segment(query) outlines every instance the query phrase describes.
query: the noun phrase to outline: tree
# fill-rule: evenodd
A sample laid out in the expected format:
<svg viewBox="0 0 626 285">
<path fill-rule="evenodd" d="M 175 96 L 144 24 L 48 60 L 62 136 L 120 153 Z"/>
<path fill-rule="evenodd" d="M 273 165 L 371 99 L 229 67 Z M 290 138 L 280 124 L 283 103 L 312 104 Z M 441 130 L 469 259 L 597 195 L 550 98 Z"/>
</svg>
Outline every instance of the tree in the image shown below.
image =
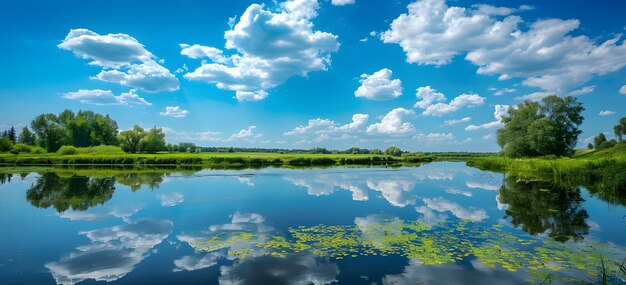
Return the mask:
<svg viewBox="0 0 626 285">
<path fill-rule="evenodd" d="M 151 153 L 155 153 L 159 151 L 163 151 L 167 149 L 165 141 L 165 135 L 161 128 L 152 127 L 141 140 L 144 145 L 144 151 Z"/>
<path fill-rule="evenodd" d="M 575 98 L 570 96 L 563 98 L 554 95 L 543 98 L 541 102 L 526 101 L 520 104 L 516 108 L 510 107 L 507 112 L 508 116 L 503 116 L 502 121 L 505 126 L 497 131 L 498 143 L 507 157 L 528 157 L 546 155 L 568 156 L 573 155 L 578 136 L 582 132 L 578 128 L 584 119 L 581 115 L 584 108 Z"/>
<path fill-rule="evenodd" d="M 626 135 L 626 117 L 624 117 L 620 119 L 618 125 L 614 126 L 614 132 L 619 142 L 622 142 L 623 140 L 623 136 Z"/>
<path fill-rule="evenodd" d="M 0 152 L 5 152 L 9 151 L 13 148 L 13 144 L 10 139 L 6 136 L 2 136 L 1 138 L 0 136 Z"/>
<path fill-rule="evenodd" d="M 594 146 L 596 150 L 600 149 L 601 144 L 607 141 L 606 136 L 605 137 L 604 133 L 599 133 L 594 139 Z"/>
<path fill-rule="evenodd" d="M 65 127 L 60 122 L 59 117 L 54 114 L 41 114 L 34 119 L 31 123 L 31 127 L 33 131 L 38 139 L 37 144 L 45 149 L 49 152 L 55 152 L 63 145 L 69 144 L 70 140 L 69 135 Z"/>
<path fill-rule="evenodd" d="M 36 138 L 34 134 L 27 128 L 29 127 L 24 127 L 22 130 L 21 134 L 19 135 L 18 142 L 22 144 L 26 144 L 29 145 L 34 146 L 36 142 Z"/>
<path fill-rule="evenodd" d="M 142 152 L 145 145 L 143 138 L 147 135 L 144 129 L 137 125 L 135 125 L 132 129 L 125 131 L 120 132 L 117 138 L 123 150 L 130 153 L 138 153 Z"/>
<path fill-rule="evenodd" d="M 390 146 L 392 147 L 387 148 L 384 153 L 387 155 L 397 156 L 401 156 L 402 152 L 403 151 L 394 146 Z"/>
<path fill-rule="evenodd" d="M 17 143 L 17 137 L 16 132 L 14 126 L 11 126 L 7 133 L 7 137 L 11 140 L 13 144 Z"/>
<path fill-rule="evenodd" d="M 382 150 L 378 149 L 372 149 L 370 152 L 370 154 L 381 155 L 383 154 Z"/>
<path fill-rule="evenodd" d="M 587 147 L 589 147 L 587 148 L 593 150 L 594 149 L 594 145 L 591 143 L 589 143 Z"/>
</svg>

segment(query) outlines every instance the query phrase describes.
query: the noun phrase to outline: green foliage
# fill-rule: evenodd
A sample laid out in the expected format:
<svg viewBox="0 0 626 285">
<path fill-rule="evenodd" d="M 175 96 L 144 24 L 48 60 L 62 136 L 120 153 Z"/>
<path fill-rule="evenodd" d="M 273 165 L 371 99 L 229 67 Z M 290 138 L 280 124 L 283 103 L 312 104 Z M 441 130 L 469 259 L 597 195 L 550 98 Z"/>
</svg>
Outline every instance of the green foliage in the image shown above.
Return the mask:
<svg viewBox="0 0 626 285">
<path fill-rule="evenodd" d="M 13 144 L 17 143 L 17 138 L 15 129 L 12 125 L 11 127 L 7 133 L 7 137 L 10 139 Z"/>
<path fill-rule="evenodd" d="M 624 117 L 620 119 L 618 124 L 614 126 L 614 132 L 619 142 L 622 142 L 623 140 L 623 136 L 626 135 L 626 117 Z"/>
<path fill-rule="evenodd" d="M 602 144 L 603 143 L 607 141 L 607 139 L 604 133 L 599 133 L 594 139 L 594 147 L 595 149 L 599 149 Z"/>
<path fill-rule="evenodd" d="M 142 152 L 145 145 L 142 140 L 146 135 L 145 130 L 136 124 L 132 129 L 125 131 L 120 132 L 118 136 L 118 140 L 122 148 L 125 152 L 132 153 L 138 153 Z"/>
<path fill-rule="evenodd" d="M 24 127 L 22 130 L 21 134 L 19 136 L 18 141 L 19 143 L 29 145 L 34 146 L 36 142 L 36 138 L 34 134 L 27 128 L 29 127 Z"/>
<path fill-rule="evenodd" d="M 6 152 L 10 151 L 13 147 L 13 143 L 7 136 L 4 136 L 0 137 L 0 152 Z"/>
<path fill-rule="evenodd" d="M 593 150 L 594 149 L 594 145 L 591 143 L 589 143 L 587 147 L 589 149 Z"/>
<path fill-rule="evenodd" d="M 618 142 L 614 139 L 610 139 L 612 140 L 604 141 L 597 147 L 597 150 L 602 150 L 612 148 L 616 146 Z"/>
<path fill-rule="evenodd" d="M 60 147 L 58 151 L 57 150 L 57 154 L 62 155 L 73 155 L 78 153 L 77 148 L 73 146 L 69 146 L 65 145 L 65 146 Z"/>
<path fill-rule="evenodd" d="M 70 143 L 70 140 L 68 132 L 62 124 L 57 116 L 53 114 L 43 114 L 36 117 L 31 123 L 31 127 L 33 131 L 38 139 L 37 144 L 45 149 L 49 152 L 56 152 L 62 145 L 66 145 Z"/>
<path fill-rule="evenodd" d="M 140 144 L 144 145 L 143 146 L 143 150 L 148 153 L 154 153 L 167 150 L 165 139 L 165 135 L 161 128 L 154 127 L 149 130 L 141 140 Z"/>
<path fill-rule="evenodd" d="M 547 155 L 566 156 L 573 155 L 578 136 L 582 132 L 577 128 L 585 119 L 580 115 L 584 109 L 580 103 L 572 96 L 562 98 L 555 96 L 548 96 L 540 102 L 525 101 L 514 108 L 509 108 L 508 115 L 503 117 L 502 121 L 505 126 L 497 131 L 498 143 L 507 157 L 531 157 Z"/>
<path fill-rule="evenodd" d="M 310 149 L 309 153 L 316 154 L 327 154 L 332 153 L 325 148 L 317 147 Z"/>
<path fill-rule="evenodd" d="M 400 156 L 402 155 L 402 150 L 394 146 L 390 146 L 392 147 L 387 148 L 384 153 L 385 155 Z"/>
<path fill-rule="evenodd" d="M 382 155 L 383 153 L 383 151 L 379 149 L 372 149 L 370 152 L 370 154 L 377 155 Z"/>
</svg>

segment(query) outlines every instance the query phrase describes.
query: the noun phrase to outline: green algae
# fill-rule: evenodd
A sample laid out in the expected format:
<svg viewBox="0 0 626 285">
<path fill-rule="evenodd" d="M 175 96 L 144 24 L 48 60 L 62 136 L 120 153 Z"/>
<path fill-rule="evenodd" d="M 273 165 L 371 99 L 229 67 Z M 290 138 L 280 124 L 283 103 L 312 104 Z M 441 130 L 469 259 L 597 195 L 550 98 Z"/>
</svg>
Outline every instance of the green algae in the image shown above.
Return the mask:
<svg viewBox="0 0 626 285">
<path fill-rule="evenodd" d="M 404 221 L 396 218 L 356 225 L 331 225 L 301 226 L 288 229 L 286 233 L 260 233 L 241 231 L 218 232 L 205 241 L 192 243 L 192 247 L 199 251 L 213 251 L 227 247 L 229 256 L 241 259 L 260 255 L 283 256 L 305 251 L 322 256 L 328 256 L 338 259 L 377 255 L 382 256 L 397 255 L 413 259 L 419 264 L 436 265 L 475 260 L 487 268 L 499 268 L 513 272 L 524 271 L 539 281 L 548 279 L 572 283 L 587 282 L 598 275 L 597 267 L 602 258 L 612 260 L 622 260 L 626 254 L 626 249 L 612 244 L 587 242 L 577 243 L 563 243 L 548 239 L 537 239 L 515 230 L 507 231 L 500 225 L 486 225 L 482 223 L 464 220 L 447 222 L 432 226 L 416 221 Z M 607 269 L 610 274 L 618 275 L 619 267 Z"/>
</svg>

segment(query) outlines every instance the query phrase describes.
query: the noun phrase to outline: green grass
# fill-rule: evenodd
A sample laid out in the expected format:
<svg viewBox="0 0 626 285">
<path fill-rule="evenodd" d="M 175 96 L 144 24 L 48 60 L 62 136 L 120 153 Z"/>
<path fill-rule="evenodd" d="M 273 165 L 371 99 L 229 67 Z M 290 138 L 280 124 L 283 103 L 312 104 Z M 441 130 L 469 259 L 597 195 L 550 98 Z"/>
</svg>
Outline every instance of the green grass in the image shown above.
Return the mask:
<svg viewBox="0 0 626 285">
<path fill-rule="evenodd" d="M 56 153 L 40 154 L 0 154 L 0 164 L 7 166 L 28 166 L 93 165 L 141 166 L 152 165 L 187 165 L 210 166 L 319 166 L 392 164 L 404 162 L 409 163 L 421 163 L 433 161 L 435 157 L 424 154 L 409 156 L 403 158 L 384 155 L 354 154 L 291 154 L 269 153 L 181 153 L 133 154 L 120 153 L 115 147 L 95 147 L 86 149 L 76 148 L 69 148 L 63 149 Z"/>
<path fill-rule="evenodd" d="M 621 144 L 613 148 L 599 151 L 582 152 L 572 158 L 559 158 L 555 157 L 515 159 L 497 156 L 473 158 L 466 161 L 468 165 L 484 170 L 504 172 L 523 181 L 544 181 L 567 187 L 584 186 L 604 200 L 609 202 L 626 205 L 626 144 Z"/>
</svg>

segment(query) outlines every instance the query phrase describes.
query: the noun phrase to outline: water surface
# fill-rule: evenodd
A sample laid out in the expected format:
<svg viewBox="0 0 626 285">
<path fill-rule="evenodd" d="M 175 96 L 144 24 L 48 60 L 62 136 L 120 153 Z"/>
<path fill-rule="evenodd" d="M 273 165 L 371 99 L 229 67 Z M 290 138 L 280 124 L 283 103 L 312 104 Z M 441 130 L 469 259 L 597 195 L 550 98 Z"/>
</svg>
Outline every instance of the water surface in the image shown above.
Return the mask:
<svg viewBox="0 0 626 285">
<path fill-rule="evenodd" d="M 606 202 L 592 195 L 582 187 L 565 189 L 546 183 L 525 183 L 503 174 L 482 171 L 457 163 L 434 163 L 423 166 L 395 168 L 262 169 L 254 170 L 204 170 L 193 173 L 104 174 L 100 172 L 31 173 L 0 176 L 0 242 L 0 284 L 171 284 L 176 282 L 190 284 L 516 284 L 551 280 L 553 284 L 596 281 L 601 258 L 611 265 L 626 259 L 626 207 Z"/>
</svg>

